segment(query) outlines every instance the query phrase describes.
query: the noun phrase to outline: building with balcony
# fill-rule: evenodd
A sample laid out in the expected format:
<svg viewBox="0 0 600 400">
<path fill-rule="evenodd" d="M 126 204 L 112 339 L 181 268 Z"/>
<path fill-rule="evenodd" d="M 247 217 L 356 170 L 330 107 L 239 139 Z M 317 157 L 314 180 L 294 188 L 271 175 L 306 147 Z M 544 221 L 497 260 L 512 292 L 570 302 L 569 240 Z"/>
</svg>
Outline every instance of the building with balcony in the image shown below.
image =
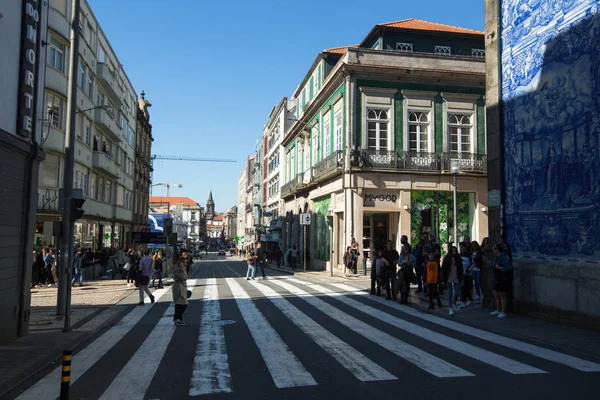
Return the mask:
<svg viewBox="0 0 600 400">
<path fill-rule="evenodd" d="M 341 267 L 343 255 L 353 236 L 359 241 L 361 257 L 370 257 L 372 249 L 382 248 L 387 240 L 392 240 L 400 249 L 400 236 L 407 235 L 414 244 L 422 232 L 428 232 L 445 247 L 453 239 L 453 177 L 450 164 L 460 165 L 460 171 L 457 175 L 459 237 L 467 236 L 480 241 L 487 235 L 487 194 L 485 114 L 485 67 L 484 34 L 478 31 L 412 19 L 375 25 L 359 45 L 329 49 L 318 55 L 293 95 L 296 102 L 296 120 L 287 130 L 282 142 L 284 166 L 281 191 L 285 214 L 282 226 L 284 247 L 295 245 L 302 253 L 303 247 L 299 213 L 312 213 L 312 222 L 306 235 L 311 268 Z"/>
<path fill-rule="evenodd" d="M 598 0 L 583 0 L 557 3 L 547 0 L 533 2 L 497 0 L 486 2 L 485 19 L 487 60 L 487 132 L 490 151 L 489 190 L 497 195 L 489 198 L 490 238 L 493 244 L 501 237 L 511 246 L 514 266 L 513 307 L 516 312 L 600 330 L 600 303 L 596 296 L 600 289 L 600 188 L 599 184 L 600 144 L 600 17 Z"/>
<path fill-rule="evenodd" d="M 75 227 L 75 244 L 95 249 L 128 245 L 133 226 L 134 188 L 136 149 L 135 141 L 138 112 L 137 95 L 108 40 L 87 1 L 82 0 L 79 27 L 80 35 L 77 66 L 77 98 L 74 179 L 74 187 L 82 190 L 85 201 L 83 218 L 77 221 Z M 49 4 L 48 29 L 45 63 L 44 117 L 42 146 L 48 155 L 40 167 L 36 232 L 36 244 L 40 246 L 54 243 L 52 223 L 59 220 L 58 195 L 64 169 L 69 63 L 69 49 L 71 2 L 63 0 L 51 0 Z"/>
<path fill-rule="evenodd" d="M 233 206 L 233 207 L 224 212 L 223 215 L 224 234 L 227 241 L 232 241 L 237 234 L 237 213 L 238 211 L 237 206 Z"/>
<path fill-rule="evenodd" d="M 48 7 L 40 1 L 17 0 L 0 2 L 0 70 L 2 74 L 0 81 L 0 195 L 0 229 L 2 256 L 0 267 L 0 283 L 2 287 L 0 298 L 0 344 L 28 334 L 31 291 L 31 251 L 35 244 L 33 239 L 36 226 L 35 208 L 37 201 L 37 188 L 40 169 L 39 165 L 45 154 L 40 145 L 42 138 L 42 125 L 39 121 L 46 116 L 43 101 L 43 72 L 45 61 L 45 53 L 40 43 L 45 37 Z M 27 8 L 37 16 L 37 20 L 22 11 Z M 33 64 L 25 55 L 26 50 L 35 58 Z M 49 195 L 47 202 L 55 201 Z"/>
<path fill-rule="evenodd" d="M 152 126 L 149 121 L 150 117 L 148 109 L 152 104 L 145 98 L 145 93 L 143 90 L 137 104 L 136 144 L 134 175 L 133 208 L 133 222 L 132 231 L 137 232 L 146 227 L 148 219 L 148 210 L 150 189 L 152 172 L 151 149 L 153 140 L 152 131 Z"/>
<path fill-rule="evenodd" d="M 237 231 L 237 235 L 239 239 L 238 244 L 239 248 L 247 249 L 251 245 L 254 240 L 254 229 L 252 225 L 252 208 L 253 203 L 252 188 L 252 171 L 254 167 L 255 154 L 249 155 L 240 175 L 238 182 L 238 203 L 237 212 L 238 218 Z"/>
</svg>

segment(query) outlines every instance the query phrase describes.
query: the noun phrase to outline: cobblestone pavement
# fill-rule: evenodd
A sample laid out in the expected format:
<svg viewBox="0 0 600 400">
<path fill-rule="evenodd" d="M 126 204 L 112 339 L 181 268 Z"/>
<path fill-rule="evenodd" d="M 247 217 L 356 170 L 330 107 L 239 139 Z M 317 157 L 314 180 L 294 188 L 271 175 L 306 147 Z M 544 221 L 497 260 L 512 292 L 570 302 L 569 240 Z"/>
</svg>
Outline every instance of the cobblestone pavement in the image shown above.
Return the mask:
<svg viewBox="0 0 600 400">
<path fill-rule="evenodd" d="M 108 311 L 109 307 L 117 304 L 138 289 L 134 286 L 128 287 L 125 280 L 99 280 L 91 282 L 84 282 L 84 286 L 80 287 L 78 285 L 72 288 L 72 301 L 71 326 L 76 330 L 84 327 L 89 328 L 88 321 L 99 315 L 113 314 Z M 33 288 L 31 298 L 30 331 L 44 331 L 59 330 L 63 328 L 64 324 L 63 318 L 56 315 L 57 291 L 56 287 Z"/>
</svg>

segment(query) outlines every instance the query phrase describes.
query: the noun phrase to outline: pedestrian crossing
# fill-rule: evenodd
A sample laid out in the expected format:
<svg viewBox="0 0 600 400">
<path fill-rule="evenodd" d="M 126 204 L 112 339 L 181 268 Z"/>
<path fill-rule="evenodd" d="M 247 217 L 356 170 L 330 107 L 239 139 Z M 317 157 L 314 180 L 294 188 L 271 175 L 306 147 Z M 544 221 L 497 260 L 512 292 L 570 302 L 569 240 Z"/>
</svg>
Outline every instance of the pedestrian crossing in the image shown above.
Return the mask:
<svg viewBox="0 0 600 400">
<path fill-rule="evenodd" d="M 188 288 L 193 291 L 185 319 L 191 325 L 175 328 L 172 322 L 173 306 L 170 302 L 170 287 L 155 291 L 156 304 L 133 308 L 124 318 L 73 357 L 71 379 L 73 398 L 128 399 L 158 399 L 156 384 L 163 382 L 156 377 L 169 352 L 191 353 L 188 363 L 168 365 L 170 373 L 184 375 L 189 385 L 185 390 L 189 397 L 214 396 L 221 394 L 240 394 L 236 389 L 244 378 L 243 366 L 235 364 L 241 357 L 231 357 L 232 340 L 239 340 L 240 329 L 248 333 L 245 344 L 256 349 L 264 366 L 263 370 L 250 371 L 253 376 L 265 374 L 272 383 L 272 390 L 296 390 L 330 384 L 321 370 L 336 371 L 345 382 L 392 382 L 402 379 L 469 379 L 473 377 L 525 375 L 540 376 L 572 370 L 587 373 L 600 371 L 600 364 L 577 357 L 461 324 L 372 296 L 347 284 L 333 283 L 317 284 L 308 280 L 291 277 L 254 281 L 228 277 L 220 278 L 188 279 Z M 18 399 L 56 399 L 60 393 L 60 366 L 48 374 L 23 393 Z M 94 373 L 109 357 L 117 373 L 106 378 Z M 132 347 L 132 356 L 119 356 L 115 348 L 122 340 Z M 177 341 L 181 330 L 192 330 L 197 340 Z M 241 317 L 232 322 L 222 319 L 233 309 Z M 91 385 L 100 385 L 99 395 L 93 396 L 89 392 Z M 310 354 L 319 354 L 319 363 L 310 362 Z M 282 329 L 283 325 L 294 327 L 292 331 Z M 306 343 L 300 350 L 295 341 Z M 137 341 L 134 332 L 141 332 Z"/>
</svg>

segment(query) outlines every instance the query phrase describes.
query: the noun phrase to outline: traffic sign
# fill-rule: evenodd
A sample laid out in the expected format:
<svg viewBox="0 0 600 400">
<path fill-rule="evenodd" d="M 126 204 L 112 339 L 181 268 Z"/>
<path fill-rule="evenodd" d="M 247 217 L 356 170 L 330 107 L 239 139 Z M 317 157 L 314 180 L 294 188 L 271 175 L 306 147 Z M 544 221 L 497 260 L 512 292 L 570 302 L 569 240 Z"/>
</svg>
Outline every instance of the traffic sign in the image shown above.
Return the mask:
<svg viewBox="0 0 600 400">
<path fill-rule="evenodd" d="M 311 214 L 307 213 L 305 214 L 300 214 L 300 225 L 310 225 L 311 223 Z"/>
</svg>

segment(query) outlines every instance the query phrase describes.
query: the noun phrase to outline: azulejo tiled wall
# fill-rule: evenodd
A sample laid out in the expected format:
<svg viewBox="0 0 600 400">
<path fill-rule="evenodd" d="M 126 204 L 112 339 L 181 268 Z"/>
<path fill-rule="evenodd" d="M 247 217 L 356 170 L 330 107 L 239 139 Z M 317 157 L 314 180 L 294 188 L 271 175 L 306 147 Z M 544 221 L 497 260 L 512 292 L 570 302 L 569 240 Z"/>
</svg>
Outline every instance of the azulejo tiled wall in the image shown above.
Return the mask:
<svg viewBox="0 0 600 400">
<path fill-rule="evenodd" d="M 505 197 L 506 233 L 516 259 L 532 259 L 536 262 L 565 263 L 580 265 L 600 265 L 600 139 L 600 0 L 505 0 L 501 2 L 502 68 L 502 88 L 505 158 Z"/>
</svg>

